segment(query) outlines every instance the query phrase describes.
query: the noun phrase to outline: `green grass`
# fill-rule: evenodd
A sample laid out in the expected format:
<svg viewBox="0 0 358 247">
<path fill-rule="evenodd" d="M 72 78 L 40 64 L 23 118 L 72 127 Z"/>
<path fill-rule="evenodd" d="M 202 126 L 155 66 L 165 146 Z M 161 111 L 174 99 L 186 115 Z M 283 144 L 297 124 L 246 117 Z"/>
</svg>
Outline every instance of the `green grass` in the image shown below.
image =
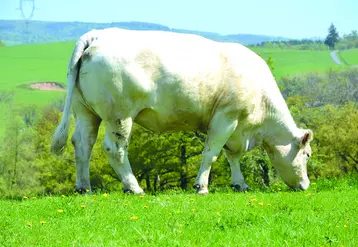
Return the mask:
<svg viewBox="0 0 358 247">
<path fill-rule="evenodd" d="M 92 195 L 52 196 L 13 200 L 0 199 L 0 243 L 4 246 L 343 246 L 358 246 L 358 217 L 357 200 L 358 188 L 357 181 L 349 180 L 341 181 L 334 180 L 314 183 L 307 192 L 280 191 L 279 186 L 274 186 L 273 192 L 259 192 L 237 193 L 224 190 L 204 196 L 181 192 L 163 192 L 157 195 L 147 195 L 143 197 L 118 193 L 111 193 L 106 196 L 102 193 Z M 57 210 L 64 210 L 60 214 Z"/>
<path fill-rule="evenodd" d="M 348 65 L 358 65 L 358 49 L 352 49 L 348 50 L 344 50 L 339 52 L 341 57 L 343 58 Z"/>
<path fill-rule="evenodd" d="M 36 90 L 31 90 L 28 88 L 21 86 L 36 82 L 42 82 L 51 81 L 63 83 L 66 83 L 67 64 L 75 43 L 71 42 L 65 42 L 63 43 L 57 43 L 41 44 L 4 47 L 0 48 L 0 66 L 1 70 L 0 77 L 0 91 L 9 91 L 14 92 L 14 105 L 21 107 L 31 104 L 38 106 L 43 106 L 56 99 L 63 97 L 63 92 L 47 92 Z"/>
<path fill-rule="evenodd" d="M 276 79 L 280 79 L 281 77 L 290 75 L 294 75 L 307 72 L 315 71 L 322 72 L 327 71 L 331 68 L 341 68 L 342 66 L 335 64 L 332 59 L 330 55 L 330 51 L 321 51 L 299 50 L 268 49 L 266 48 L 253 48 L 254 51 L 262 56 L 266 60 L 271 56 L 274 62 L 274 68 L 273 73 Z"/>
</svg>

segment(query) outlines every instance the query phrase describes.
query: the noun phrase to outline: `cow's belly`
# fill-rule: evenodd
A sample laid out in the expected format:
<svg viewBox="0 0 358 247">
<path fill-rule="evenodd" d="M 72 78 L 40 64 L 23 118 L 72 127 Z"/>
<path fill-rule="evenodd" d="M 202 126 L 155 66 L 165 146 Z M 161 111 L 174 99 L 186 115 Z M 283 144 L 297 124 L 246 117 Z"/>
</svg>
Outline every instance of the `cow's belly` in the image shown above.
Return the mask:
<svg viewBox="0 0 358 247">
<path fill-rule="evenodd" d="M 146 108 L 139 112 L 135 119 L 135 122 L 145 128 L 157 132 L 166 132 L 187 131 L 191 131 L 198 130 L 205 131 L 206 129 L 205 124 L 199 113 L 195 113 L 187 111 L 179 110 L 169 112 L 165 111 L 166 112 L 155 110 L 157 109 Z"/>
</svg>

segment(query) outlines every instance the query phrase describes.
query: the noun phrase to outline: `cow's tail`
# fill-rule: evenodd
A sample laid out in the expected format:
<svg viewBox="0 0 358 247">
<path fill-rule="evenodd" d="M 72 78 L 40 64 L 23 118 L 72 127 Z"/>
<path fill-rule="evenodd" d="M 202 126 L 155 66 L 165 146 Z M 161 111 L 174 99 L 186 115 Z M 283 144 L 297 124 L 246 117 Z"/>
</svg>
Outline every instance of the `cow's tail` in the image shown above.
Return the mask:
<svg viewBox="0 0 358 247">
<path fill-rule="evenodd" d="M 57 127 L 53 136 L 51 145 L 50 150 L 53 154 L 59 155 L 63 153 L 67 142 L 69 132 L 70 122 L 70 113 L 72 97 L 74 88 L 76 84 L 79 69 L 80 65 L 80 60 L 84 52 L 97 37 L 97 30 L 93 30 L 83 35 L 76 44 L 71 58 L 69 62 L 68 68 L 67 83 L 67 92 L 65 104 L 61 121 Z"/>
</svg>

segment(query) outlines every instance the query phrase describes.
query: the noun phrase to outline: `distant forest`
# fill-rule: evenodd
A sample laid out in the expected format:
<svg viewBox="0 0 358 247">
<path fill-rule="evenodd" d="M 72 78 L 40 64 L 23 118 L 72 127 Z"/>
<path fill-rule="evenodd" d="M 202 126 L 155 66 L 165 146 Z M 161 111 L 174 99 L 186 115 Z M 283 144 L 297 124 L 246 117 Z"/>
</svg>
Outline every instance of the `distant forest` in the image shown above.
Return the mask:
<svg viewBox="0 0 358 247">
<path fill-rule="evenodd" d="M 0 39 L 7 45 L 12 45 L 32 43 L 39 43 L 56 42 L 77 40 L 81 35 L 93 29 L 100 29 L 112 27 L 117 27 L 132 30 L 157 30 L 181 33 L 187 33 L 196 34 L 220 42 L 233 42 L 240 43 L 244 45 L 251 45 L 269 41 L 278 41 L 289 40 L 286 38 L 282 37 L 247 34 L 236 34 L 222 35 L 217 33 L 171 28 L 170 27 L 158 24 L 142 22 L 124 22 L 102 23 L 67 22 L 56 22 L 34 21 L 27 23 L 25 21 L 17 20 L 0 20 Z"/>
</svg>

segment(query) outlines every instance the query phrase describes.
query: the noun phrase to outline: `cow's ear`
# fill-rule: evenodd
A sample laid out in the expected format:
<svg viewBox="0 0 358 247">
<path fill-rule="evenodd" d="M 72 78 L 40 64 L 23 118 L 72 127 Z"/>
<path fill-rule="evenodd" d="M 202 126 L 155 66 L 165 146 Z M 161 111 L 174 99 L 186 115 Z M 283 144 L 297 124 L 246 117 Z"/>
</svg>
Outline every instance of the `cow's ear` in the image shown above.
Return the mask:
<svg viewBox="0 0 358 247">
<path fill-rule="evenodd" d="M 308 130 L 304 130 L 304 134 L 301 138 L 300 141 L 300 145 L 301 147 L 305 146 L 310 142 L 313 140 L 313 132 L 311 130 L 307 129 Z"/>
</svg>

